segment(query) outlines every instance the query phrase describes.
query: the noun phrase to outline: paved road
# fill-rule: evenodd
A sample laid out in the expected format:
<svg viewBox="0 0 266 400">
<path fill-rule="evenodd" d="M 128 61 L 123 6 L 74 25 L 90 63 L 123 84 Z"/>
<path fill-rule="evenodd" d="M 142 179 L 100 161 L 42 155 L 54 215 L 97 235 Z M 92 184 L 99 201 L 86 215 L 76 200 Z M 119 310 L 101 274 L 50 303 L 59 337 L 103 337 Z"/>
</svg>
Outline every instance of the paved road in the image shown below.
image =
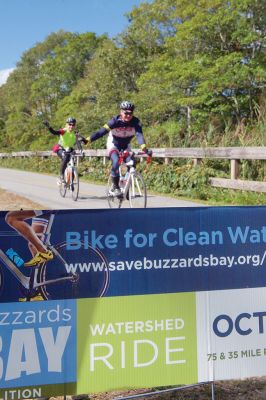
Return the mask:
<svg viewBox="0 0 266 400">
<path fill-rule="evenodd" d="M 39 204 L 45 209 L 73 209 L 77 208 L 84 209 L 99 209 L 107 208 L 108 204 L 105 195 L 105 187 L 101 185 L 89 184 L 82 181 L 80 185 L 80 192 L 78 201 L 74 202 L 70 197 L 62 198 L 59 194 L 58 187 L 56 183 L 56 177 L 48 175 L 10 169 L 0 168 L 0 174 L 1 178 L 0 183 L 0 187 L 8 191 L 13 192 L 29 199 Z M 193 207 L 200 206 L 202 205 L 193 202 L 180 200 L 166 197 L 152 195 L 148 194 L 148 207 Z"/>
</svg>

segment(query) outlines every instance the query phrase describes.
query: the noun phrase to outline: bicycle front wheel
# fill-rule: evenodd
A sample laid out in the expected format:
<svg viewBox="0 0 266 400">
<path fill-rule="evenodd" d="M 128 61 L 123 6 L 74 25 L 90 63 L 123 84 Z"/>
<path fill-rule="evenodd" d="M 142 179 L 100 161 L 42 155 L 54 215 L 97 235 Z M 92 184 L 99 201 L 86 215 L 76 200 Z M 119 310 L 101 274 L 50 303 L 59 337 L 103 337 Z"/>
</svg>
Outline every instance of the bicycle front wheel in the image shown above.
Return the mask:
<svg viewBox="0 0 266 400">
<path fill-rule="evenodd" d="M 101 251 L 90 246 L 85 247 L 82 242 L 80 251 L 72 251 L 66 248 L 66 243 L 62 242 L 53 248 L 54 258 L 40 266 L 38 277 L 38 286 L 43 297 L 48 300 L 87 298 L 101 297 L 105 295 L 109 284 L 109 271 L 107 261 Z"/>
<path fill-rule="evenodd" d="M 107 199 L 109 207 L 112 208 L 121 208 L 122 203 L 123 199 L 123 197 L 114 196 L 111 192 L 112 184 L 112 179 L 110 175 L 109 177 L 106 192 Z"/>
<path fill-rule="evenodd" d="M 76 168 L 72 168 L 72 175 L 70 187 L 71 191 L 72 198 L 75 202 L 78 198 L 79 190 L 79 179 L 78 172 Z"/>
<path fill-rule="evenodd" d="M 146 208 L 147 204 L 147 196 L 146 185 L 144 179 L 140 173 L 136 171 L 130 177 L 131 180 L 129 188 L 129 197 L 130 207 L 133 208 Z"/>
<path fill-rule="evenodd" d="M 65 197 L 66 195 L 66 189 L 67 191 L 66 184 L 63 182 L 59 182 L 59 192 L 61 196 L 61 197 Z"/>
</svg>

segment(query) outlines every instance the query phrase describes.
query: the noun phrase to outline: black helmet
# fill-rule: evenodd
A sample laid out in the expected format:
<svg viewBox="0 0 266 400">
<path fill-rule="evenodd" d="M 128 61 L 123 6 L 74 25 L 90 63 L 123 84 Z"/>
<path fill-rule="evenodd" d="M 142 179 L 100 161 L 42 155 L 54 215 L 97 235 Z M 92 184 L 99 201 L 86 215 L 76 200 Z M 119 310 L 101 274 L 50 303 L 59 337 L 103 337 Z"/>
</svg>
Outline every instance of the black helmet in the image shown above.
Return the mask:
<svg viewBox="0 0 266 400">
<path fill-rule="evenodd" d="M 120 109 L 125 110 L 135 111 L 134 110 L 135 106 L 134 105 L 132 102 L 128 101 L 122 101 L 120 105 Z"/>
<path fill-rule="evenodd" d="M 70 117 L 65 121 L 69 124 L 69 123 L 76 124 L 76 119 L 72 117 Z"/>
</svg>

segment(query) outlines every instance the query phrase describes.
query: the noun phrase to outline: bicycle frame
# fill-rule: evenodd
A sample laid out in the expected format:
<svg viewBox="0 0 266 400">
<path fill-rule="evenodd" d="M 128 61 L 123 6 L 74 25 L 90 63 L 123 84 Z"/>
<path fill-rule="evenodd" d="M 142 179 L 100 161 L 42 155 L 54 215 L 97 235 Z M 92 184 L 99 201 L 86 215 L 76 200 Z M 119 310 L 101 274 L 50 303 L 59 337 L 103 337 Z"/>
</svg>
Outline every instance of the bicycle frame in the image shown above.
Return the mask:
<svg viewBox="0 0 266 400">
<path fill-rule="evenodd" d="M 134 175 L 136 169 L 135 168 L 133 165 L 133 161 L 131 160 L 127 162 L 121 162 L 119 167 L 120 185 L 120 189 L 124 199 L 126 199 L 126 197 L 128 193 L 130 185 L 133 179 L 133 175 Z M 123 177 L 122 170 L 123 165 L 127 167 L 129 167 L 129 169 Z M 123 185 L 121 184 L 122 182 L 123 184 Z M 125 185 L 124 183 L 125 180 Z"/>
<path fill-rule="evenodd" d="M 73 168 L 76 167 L 77 163 L 78 156 L 77 155 L 75 151 L 75 150 L 71 152 L 70 155 L 70 159 L 68 163 L 67 168 L 69 167 Z M 67 182 L 68 184 L 70 183 L 68 182 Z"/>
<path fill-rule="evenodd" d="M 65 181 L 64 183 L 60 182 L 59 187 L 60 196 L 65 197 L 67 189 L 71 191 L 72 198 L 75 202 L 77 200 L 79 192 L 79 180 L 77 168 L 79 153 L 82 157 L 82 148 L 80 144 L 80 148 L 79 147 L 78 151 L 74 150 L 70 151 L 66 150 L 66 153 L 70 154 L 70 159 L 65 170 L 65 174 L 64 175 Z"/>
<path fill-rule="evenodd" d="M 30 285 L 30 277 L 24 275 L 14 263 L 8 258 L 4 252 L 0 249 L 0 258 L 7 268 L 15 277 L 22 285 L 24 288 L 29 289 Z"/>
<path fill-rule="evenodd" d="M 71 185 L 72 181 L 72 169 L 76 167 L 78 158 L 78 155 L 75 150 L 71 151 L 66 150 L 66 153 L 70 153 L 70 159 L 67 165 L 65 172 L 65 183 L 66 181 L 65 185 L 68 187 Z"/>
</svg>

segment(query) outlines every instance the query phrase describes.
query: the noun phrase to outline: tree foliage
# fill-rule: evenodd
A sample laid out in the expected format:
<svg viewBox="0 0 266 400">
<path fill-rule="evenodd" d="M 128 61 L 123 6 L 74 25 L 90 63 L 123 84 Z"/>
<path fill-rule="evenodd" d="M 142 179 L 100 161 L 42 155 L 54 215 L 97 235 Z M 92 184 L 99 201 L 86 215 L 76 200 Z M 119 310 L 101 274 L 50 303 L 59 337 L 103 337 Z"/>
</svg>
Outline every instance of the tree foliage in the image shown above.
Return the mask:
<svg viewBox="0 0 266 400">
<path fill-rule="evenodd" d="M 261 91 L 266 84 L 265 63 L 265 29 L 259 15 L 265 20 L 266 6 L 257 1 L 251 2 L 236 0 L 230 3 L 222 0 L 207 0 L 199 2 L 195 0 L 177 2 L 173 0 L 171 9 L 176 33 L 167 37 L 163 53 L 149 64 L 148 71 L 142 74 L 138 82 L 139 88 L 139 96 L 144 104 L 149 100 L 142 97 L 145 92 L 148 97 L 152 106 L 147 112 L 147 118 L 157 119 L 161 120 L 175 117 L 181 125 L 185 125 L 187 134 L 206 128 L 206 124 L 210 123 L 212 119 L 219 119 L 219 125 L 224 127 L 231 119 L 234 124 L 238 124 L 244 119 L 253 119 L 255 106 L 258 102 Z"/>
<path fill-rule="evenodd" d="M 256 132 L 262 145 L 262 132 L 265 127 L 266 113 L 265 109 L 266 63 L 266 3 L 259 0 L 234 0 L 227 2 L 220 0 L 153 0 L 132 9 L 128 16 L 128 27 L 113 41 L 106 36 L 98 37 L 92 32 L 77 34 L 61 31 L 51 34 L 42 42 L 25 52 L 5 85 L 0 88 L 0 127 L 2 147 L 18 149 L 33 148 L 46 148 L 53 139 L 42 128 L 42 119 L 49 119 L 54 126 L 61 126 L 69 114 L 77 117 L 79 130 L 88 134 L 99 127 L 118 111 L 118 103 L 125 98 L 135 101 L 137 114 L 143 122 L 151 144 L 158 146 L 190 146 L 204 144 L 244 143 L 250 141 L 247 131 Z M 102 146 L 103 142 L 99 141 L 95 146 Z"/>
</svg>

